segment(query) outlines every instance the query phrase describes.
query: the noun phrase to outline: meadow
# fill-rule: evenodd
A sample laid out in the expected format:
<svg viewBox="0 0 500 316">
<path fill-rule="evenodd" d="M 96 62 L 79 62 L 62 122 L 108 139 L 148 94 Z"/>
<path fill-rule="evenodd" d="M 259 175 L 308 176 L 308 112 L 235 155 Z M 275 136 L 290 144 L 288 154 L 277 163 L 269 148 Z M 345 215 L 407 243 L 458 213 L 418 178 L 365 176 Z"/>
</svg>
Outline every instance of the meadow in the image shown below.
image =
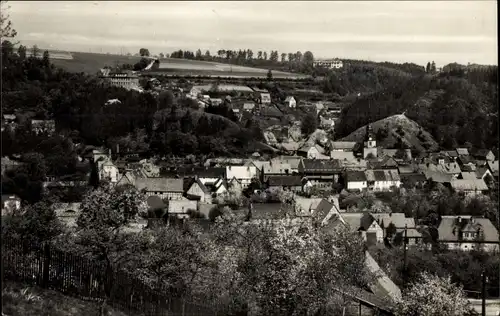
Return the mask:
<svg viewBox="0 0 500 316">
<path fill-rule="evenodd" d="M 147 72 L 150 74 L 157 74 L 179 76 L 205 76 L 222 77 L 245 78 L 263 78 L 267 77 L 267 69 L 248 67 L 203 61 L 180 59 L 164 58 L 160 60 L 160 68 Z M 71 72 L 82 72 L 92 74 L 96 73 L 105 66 L 114 66 L 122 64 L 135 64 L 142 58 L 137 56 L 132 56 L 76 52 L 71 52 L 72 58 L 58 58 L 60 54 L 54 54 L 52 60 L 55 65 Z M 284 72 L 274 71 L 272 73 L 274 78 L 306 78 L 306 75 L 288 73 Z"/>
</svg>

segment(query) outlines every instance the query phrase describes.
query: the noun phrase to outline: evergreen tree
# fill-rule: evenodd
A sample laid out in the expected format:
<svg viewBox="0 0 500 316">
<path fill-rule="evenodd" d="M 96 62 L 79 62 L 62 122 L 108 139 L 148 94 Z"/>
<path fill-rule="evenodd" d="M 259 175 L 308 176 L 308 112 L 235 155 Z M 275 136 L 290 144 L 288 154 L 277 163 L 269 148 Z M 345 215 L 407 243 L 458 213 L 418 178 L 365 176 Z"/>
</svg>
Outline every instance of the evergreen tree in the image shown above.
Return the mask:
<svg viewBox="0 0 500 316">
<path fill-rule="evenodd" d="M 426 73 L 430 73 L 431 69 L 431 65 L 429 61 L 426 66 Z"/>
<path fill-rule="evenodd" d="M 435 63 L 436 62 L 432 61 L 431 66 L 431 73 L 434 74 L 437 72 Z"/>
</svg>

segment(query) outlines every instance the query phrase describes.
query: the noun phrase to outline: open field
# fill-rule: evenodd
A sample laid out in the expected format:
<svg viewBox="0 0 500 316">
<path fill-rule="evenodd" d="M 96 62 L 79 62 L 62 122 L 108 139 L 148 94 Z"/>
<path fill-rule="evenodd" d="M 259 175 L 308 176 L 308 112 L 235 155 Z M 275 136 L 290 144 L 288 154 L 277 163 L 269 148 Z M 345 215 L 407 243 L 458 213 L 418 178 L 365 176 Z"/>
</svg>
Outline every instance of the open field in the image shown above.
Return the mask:
<svg viewBox="0 0 500 316">
<path fill-rule="evenodd" d="M 255 68 L 233 65 L 211 62 L 180 59 L 165 58 L 160 60 L 160 64 L 159 69 L 144 72 L 152 75 L 156 74 L 178 76 L 203 76 L 222 77 L 245 78 L 266 78 L 268 69 Z M 114 66 L 118 64 L 136 64 L 142 57 L 106 54 L 75 52 L 71 52 L 72 59 L 68 55 L 49 51 L 53 59 L 53 63 L 57 66 L 72 72 L 83 72 L 91 74 L 96 73 L 105 66 Z M 274 78 L 289 78 L 293 79 L 300 78 L 306 78 L 309 76 L 276 71 L 272 71 Z M 64 57 L 66 58 L 58 58 L 58 56 Z"/>
</svg>

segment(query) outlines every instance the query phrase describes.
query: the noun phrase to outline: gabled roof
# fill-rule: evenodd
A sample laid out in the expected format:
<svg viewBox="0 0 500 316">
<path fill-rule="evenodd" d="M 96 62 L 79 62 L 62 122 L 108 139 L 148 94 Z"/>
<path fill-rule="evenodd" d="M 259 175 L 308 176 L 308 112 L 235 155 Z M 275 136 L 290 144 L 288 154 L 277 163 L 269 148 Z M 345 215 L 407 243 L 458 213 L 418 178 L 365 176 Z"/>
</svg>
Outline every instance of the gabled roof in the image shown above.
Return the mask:
<svg viewBox="0 0 500 316">
<path fill-rule="evenodd" d="M 268 180 L 268 185 L 271 186 L 302 186 L 302 178 L 299 176 L 295 176 L 291 175 L 289 176 L 269 176 Z"/>
<path fill-rule="evenodd" d="M 474 180 L 472 179 L 477 179 L 477 176 L 475 172 L 463 172 L 459 175 L 459 179 L 470 180 L 470 179 Z"/>
<path fill-rule="evenodd" d="M 459 231 L 464 229 L 468 231 L 477 231 L 479 228 L 483 233 L 485 242 L 499 242 L 499 236 L 497 230 L 488 218 L 481 218 L 475 217 L 468 215 L 463 215 L 461 216 L 442 216 L 440 224 L 438 228 L 439 238 L 440 241 L 459 241 Z"/>
<path fill-rule="evenodd" d="M 146 191 L 151 192 L 172 192 L 183 193 L 183 179 L 167 178 L 140 178 L 135 180 L 135 184 L 138 190 L 146 189 Z"/>
<path fill-rule="evenodd" d="M 477 178 L 482 178 L 486 173 L 490 173 L 491 175 L 491 173 L 488 168 L 484 167 L 480 167 L 475 170 L 475 174 Z"/>
<path fill-rule="evenodd" d="M 356 182 L 367 181 L 367 178 L 365 172 L 361 171 L 347 171 L 346 174 L 346 180 L 349 182 Z"/>
<path fill-rule="evenodd" d="M 416 166 L 412 165 L 399 165 L 398 168 L 398 172 L 399 170 L 400 175 L 405 174 L 412 174 L 416 172 Z"/>
<path fill-rule="evenodd" d="M 270 161 L 280 161 L 278 162 L 289 164 L 292 169 L 296 169 L 298 168 L 301 161 L 302 157 L 296 156 L 279 156 L 274 158 Z"/>
<path fill-rule="evenodd" d="M 333 159 L 343 160 L 352 161 L 352 162 L 356 161 L 356 157 L 355 157 L 353 152 L 349 151 L 331 151 L 330 153 L 330 157 Z"/>
<path fill-rule="evenodd" d="M 395 170 L 366 170 L 365 173 L 367 181 L 400 181 L 399 173 Z"/>
<path fill-rule="evenodd" d="M 453 179 L 450 183 L 452 188 L 457 191 L 486 191 L 489 189 L 483 179 Z"/>
<path fill-rule="evenodd" d="M 347 224 L 351 231 L 366 231 L 371 225 L 375 220 L 374 218 L 371 214 L 367 213 L 342 213 L 341 215 L 343 219 Z"/>
<path fill-rule="evenodd" d="M 372 215 L 379 224 L 385 228 L 387 228 L 391 222 L 392 223 L 394 224 L 396 228 L 405 228 L 405 224 L 409 228 L 416 228 L 415 223 L 413 218 L 406 218 L 405 214 L 403 213 L 372 213 Z"/>
<path fill-rule="evenodd" d="M 381 158 L 376 160 L 372 160 L 368 161 L 368 168 L 371 169 L 382 169 L 393 168 L 397 169 L 398 168 L 398 164 L 394 158 L 387 156 L 385 156 Z"/>
<path fill-rule="evenodd" d="M 309 172 L 307 171 L 322 172 L 336 172 L 341 171 L 341 168 L 339 163 L 338 160 L 327 160 L 307 159 L 303 159 L 301 160 L 304 171 Z"/>
<path fill-rule="evenodd" d="M 469 155 L 469 152 L 467 148 L 456 148 L 456 151 L 459 156 L 463 155 L 465 156 Z"/>
<path fill-rule="evenodd" d="M 400 174 L 400 177 L 402 181 L 405 180 L 412 182 L 425 182 L 427 179 L 425 175 L 421 173 L 407 173 L 403 174 Z"/>
<path fill-rule="evenodd" d="M 453 177 L 451 174 L 447 174 L 440 172 L 428 171 L 424 171 L 424 174 L 427 179 L 428 180 L 432 180 L 433 182 L 440 183 L 450 183 Z"/>
<path fill-rule="evenodd" d="M 331 147 L 329 148 L 336 150 L 353 150 L 357 143 L 356 142 L 338 141 L 332 141 L 330 145 Z"/>
</svg>

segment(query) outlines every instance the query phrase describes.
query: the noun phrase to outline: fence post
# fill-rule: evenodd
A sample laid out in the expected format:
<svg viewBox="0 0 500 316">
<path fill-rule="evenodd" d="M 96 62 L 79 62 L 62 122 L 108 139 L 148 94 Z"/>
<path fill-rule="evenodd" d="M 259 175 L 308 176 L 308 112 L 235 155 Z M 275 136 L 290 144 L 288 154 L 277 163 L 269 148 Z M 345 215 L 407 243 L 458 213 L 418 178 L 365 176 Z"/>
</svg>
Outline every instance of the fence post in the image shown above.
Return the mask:
<svg viewBox="0 0 500 316">
<path fill-rule="evenodd" d="M 45 243 L 44 247 L 43 266 L 42 286 L 42 287 L 47 288 L 48 288 L 49 282 L 49 276 L 50 252 L 50 248 L 49 243 Z"/>
</svg>

